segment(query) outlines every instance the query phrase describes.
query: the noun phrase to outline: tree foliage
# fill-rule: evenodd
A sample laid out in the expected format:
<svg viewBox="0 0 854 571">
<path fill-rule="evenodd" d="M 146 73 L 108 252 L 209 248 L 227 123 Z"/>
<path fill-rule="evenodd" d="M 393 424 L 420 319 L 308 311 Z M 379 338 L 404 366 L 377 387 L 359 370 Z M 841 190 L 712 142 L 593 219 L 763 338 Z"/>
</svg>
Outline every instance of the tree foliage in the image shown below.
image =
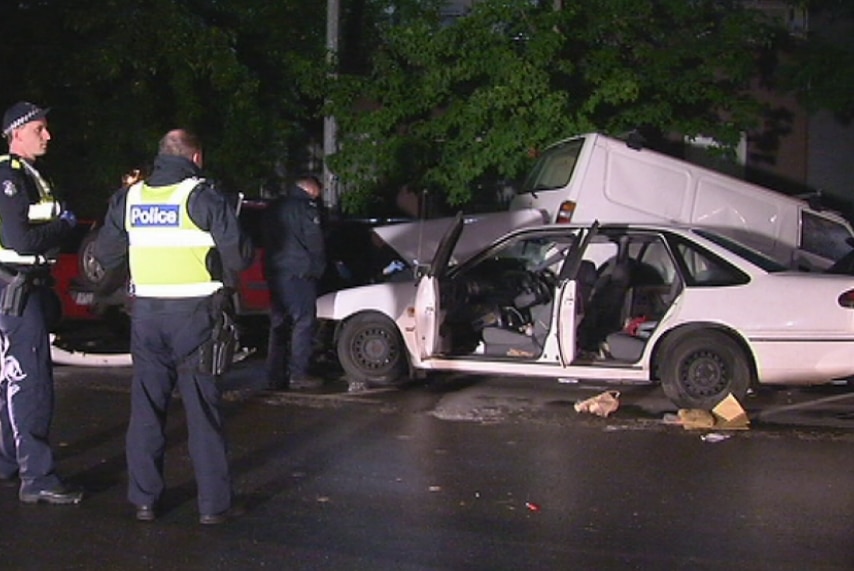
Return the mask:
<svg viewBox="0 0 854 571">
<path fill-rule="evenodd" d="M 0 88 L 6 105 L 21 98 L 53 107 L 49 121 L 55 138 L 46 160 L 52 164 L 49 170 L 78 204 L 97 213 L 125 170 L 150 163 L 160 137 L 168 130 L 182 125 L 198 132 L 205 143 L 205 164 L 230 188 L 252 194 L 282 159 L 308 142 L 307 125 L 318 116 L 319 100 L 306 93 L 324 77 L 325 8 L 322 4 L 287 0 L 268 2 L 261 0 L 20 0 L 5 9 L 0 29 L 6 41 L 0 45 L 4 66 Z"/>
<path fill-rule="evenodd" d="M 467 15 L 446 26 L 430 10 L 380 29 L 382 42 L 366 75 L 341 75 L 330 90 L 330 108 L 340 122 L 340 152 L 332 158 L 336 171 L 348 185 L 348 208 L 357 209 L 369 202 L 379 187 L 405 184 L 445 191 L 451 204 L 461 205 L 486 198 L 477 195 L 478 182 L 487 179 L 513 179 L 526 170 L 537 149 L 560 138 L 593 130 L 615 134 L 642 127 L 659 132 L 709 136 L 733 145 L 743 131 L 757 124 L 762 109 L 746 89 L 752 79 L 760 75 L 763 54 L 774 48 L 778 31 L 739 2 L 718 0 L 581 0 L 563 3 L 563 10 L 553 10 L 553 1 L 507 0 L 480 0 Z"/>
<path fill-rule="evenodd" d="M 776 76 L 776 87 L 782 91 L 794 93 L 809 111 L 824 110 L 832 111 L 842 121 L 849 122 L 854 119 L 854 44 L 851 38 L 854 31 L 854 4 L 849 0 L 812 0 L 799 3 L 809 9 L 810 21 L 814 21 L 822 32 L 810 31 L 807 38 L 792 38 L 782 51 L 784 58 Z"/>
</svg>

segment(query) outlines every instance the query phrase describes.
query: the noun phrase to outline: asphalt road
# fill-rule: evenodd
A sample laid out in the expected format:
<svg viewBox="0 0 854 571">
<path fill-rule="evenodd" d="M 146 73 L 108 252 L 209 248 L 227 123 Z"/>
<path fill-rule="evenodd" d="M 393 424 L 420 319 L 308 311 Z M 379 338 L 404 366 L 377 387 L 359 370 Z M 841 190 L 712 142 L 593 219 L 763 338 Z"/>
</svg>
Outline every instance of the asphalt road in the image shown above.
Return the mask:
<svg viewBox="0 0 854 571">
<path fill-rule="evenodd" d="M 851 476 L 854 471 L 853 391 L 848 387 L 761 391 L 744 402 L 751 419 L 751 430 L 722 433 L 719 442 L 706 437 L 710 431 L 689 431 L 664 421 L 674 411 L 656 388 L 620 387 L 620 409 L 607 419 L 574 412 L 573 402 L 609 387 L 511 378 L 438 377 L 404 389 L 349 393 L 341 381 L 319 394 L 264 393 L 259 359 L 249 359 L 225 379 L 233 474 L 242 514 L 222 527 L 200 527 L 179 399 L 170 414 L 166 470 L 169 487 L 162 517 L 150 525 L 136 522 L 125 499 L 124 433 L 128 414 L 129 369 L 56 368 L 57 408 L 53 437 L 62 475 L 87 490 L 88 497 L 79 507 L 29 506 L 18 503 L 14 487 L 0 488 L 0 569 L 345 569 L 386 570 L 459 569 L 650 569 L 793 570 L 854 568 L 854 547 L 849 539 L 854 510 Z"/>
</svg>

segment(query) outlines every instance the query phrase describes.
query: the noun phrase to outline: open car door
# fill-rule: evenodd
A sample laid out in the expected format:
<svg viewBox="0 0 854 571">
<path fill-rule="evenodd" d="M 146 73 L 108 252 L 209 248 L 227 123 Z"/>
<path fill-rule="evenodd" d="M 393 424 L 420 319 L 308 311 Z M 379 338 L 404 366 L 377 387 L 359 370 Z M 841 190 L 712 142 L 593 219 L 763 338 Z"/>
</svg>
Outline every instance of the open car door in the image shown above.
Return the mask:
<svg viewBox="0 0 854 571">
<path fill-rule="evenodd" d="M 464 227 L 464 219 L 461 212 L 456 217 L 440 241 L 435 254 L 427 270 L 423 273 L 418 282 L 415 303 L 415 323 L 417 340 L 420 356 L 423 360 L 437 354 L 441 349 L 441 339 L 439 333 L 439 327 L 442 317 L 442 309 L 440 305 L 440 281 L 446 275 L 451 256 Z"/>
</svg>

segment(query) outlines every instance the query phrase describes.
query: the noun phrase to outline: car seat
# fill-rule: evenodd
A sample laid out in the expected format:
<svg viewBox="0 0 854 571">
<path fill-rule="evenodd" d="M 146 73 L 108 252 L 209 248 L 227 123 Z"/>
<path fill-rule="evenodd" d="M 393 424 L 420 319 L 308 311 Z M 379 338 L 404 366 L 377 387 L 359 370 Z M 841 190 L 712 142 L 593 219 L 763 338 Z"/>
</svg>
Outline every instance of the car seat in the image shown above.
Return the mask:
<svg viewBox="0 0 854 571">
<path fill-rule="evenodd" d="M 597 351 L 599 342 L 611 331 L 619 329 L 619 318 L 625 295 L 629 287 L 630 279 L 629 264 L 627 260 L 614 260 L 610 268 L 605 268 L 593 288 L 586 312 L 578 326 L 578 344 L 581 349 L 587 351 Z"/>
<path fill-rule="evenodd" d="M 550 302 L 535 306 L 530 309 L 531 320 L 529 324 L 517 329 L 511 329 L 495 326 L 485 327 L 482 332 L 485 354 L 495 356 L 529 357 L 533 358 L 541 354 L 550 327 L 552 307 L 554 305 Z"/>
<path fill-rule="evenodd" d="M 597 280 L 597 274 L 594 262 L 587 260 L 583 260 L 580 264 L 576 277 L 576 300 L 576 314 L 580 317 L 587 313 L 591 299 L 591 295 Z"/>
<path fill-rule="evenodd" d="M 630 258 L 620 259 L 609 261 L 610 267 L 601 272 L 593 291 L 589 305 L 589 310 L 579 325 L 578 332 L 579 345 L 582 350 L 596 352 L 600 343 L 609 333 L 623 329 L 625 300 L 632 287 L 640 285 L 660 285 L 664 283 L 662 276 L 654 267 Z"/>
</svg>

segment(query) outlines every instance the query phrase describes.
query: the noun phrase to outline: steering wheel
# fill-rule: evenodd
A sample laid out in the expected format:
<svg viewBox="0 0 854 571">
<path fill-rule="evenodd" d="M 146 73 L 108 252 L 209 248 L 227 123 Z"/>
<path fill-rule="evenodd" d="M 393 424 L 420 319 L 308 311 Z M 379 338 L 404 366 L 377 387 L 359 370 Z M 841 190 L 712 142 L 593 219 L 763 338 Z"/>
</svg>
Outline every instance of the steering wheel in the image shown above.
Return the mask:
<svg viewBox="0 0 854 571">
<path fill-rule="evenodd" d="M 539 305 L 547 303 L 551 301 L 557 281 L 555 274 L 550 270 L 546 269 L 538 272 L 527 272 L 522 284 L 521 290 L 516 296 L 513 301 L 513 305 L 519 309 L 526 309 L 535 305 Z"/>
</svg>

